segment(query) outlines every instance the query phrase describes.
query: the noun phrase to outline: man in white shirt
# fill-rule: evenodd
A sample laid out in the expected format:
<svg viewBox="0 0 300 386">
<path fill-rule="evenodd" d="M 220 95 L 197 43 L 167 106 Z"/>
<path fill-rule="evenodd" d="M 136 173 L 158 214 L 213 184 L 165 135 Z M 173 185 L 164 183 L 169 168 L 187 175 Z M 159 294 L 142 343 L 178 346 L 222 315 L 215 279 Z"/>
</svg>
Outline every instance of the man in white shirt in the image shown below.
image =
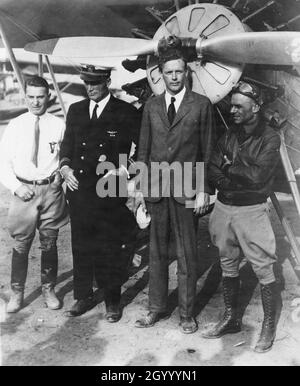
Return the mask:
<svg viewBox="0 0 300 386">
<path fill-rule="evenodd" d="M 64 122 L 58 118 L 46 112 L 49 99 L 49 86 L 46 80 L 37 76 L 29 79 L 25 85 L 26 100 L 29 111 L 10 121 L 3 135 L 0 146 L 0 182 L 11 191 L 13 195 L 8 215 L 8 229 L 15 242 L 12 254 L 11 279 L 11 297 L 7 307 L 7 312 L 12 313 L 19 311 L 23 306 L 25 284 L 27 275 L 29 251 L 35 236 L 36 229 L 38 228 L 41 246 L 41 276 L 42 290 L 46 306 L 51 309 L 60 309 L 60 302 L 55 295 L 54 288 L 56 283 L 58 263 L 57 245 L 56 245 L 59 229 L 68 222 L 68 214 L 64 194 L 62 188 L 62 179 L 59 172 L 59 151 L 65 127 Z"/>
</svg>

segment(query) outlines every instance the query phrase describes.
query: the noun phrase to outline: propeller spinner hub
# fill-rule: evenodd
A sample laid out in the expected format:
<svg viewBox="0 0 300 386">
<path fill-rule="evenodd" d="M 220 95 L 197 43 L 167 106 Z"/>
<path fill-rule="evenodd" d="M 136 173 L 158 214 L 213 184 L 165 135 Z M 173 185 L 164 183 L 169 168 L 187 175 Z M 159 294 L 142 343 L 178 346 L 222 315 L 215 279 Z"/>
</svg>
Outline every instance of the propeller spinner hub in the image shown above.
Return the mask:
<svg viewBox="0 0 300 386">
<path fill-rule="evenodd" d="M 165 52 L 163 51 L 167 50 L 171 48 L 176 49 L 181 49 L 182 47 L 182 42 L 180 38 L 174 35 L 170 35 L 161 39 L 160 40 L 158 44 L 158 52 L 159 54 Z"/>
</svg>

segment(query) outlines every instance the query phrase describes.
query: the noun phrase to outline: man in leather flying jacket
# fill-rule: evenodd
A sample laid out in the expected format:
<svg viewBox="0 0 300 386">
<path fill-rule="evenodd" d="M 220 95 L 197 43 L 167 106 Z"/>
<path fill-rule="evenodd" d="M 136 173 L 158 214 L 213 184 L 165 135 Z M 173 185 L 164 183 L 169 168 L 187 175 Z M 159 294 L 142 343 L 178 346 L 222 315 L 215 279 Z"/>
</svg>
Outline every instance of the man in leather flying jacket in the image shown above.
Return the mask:
<svg viewBox="0 0 300 386">
<path fill-rule="evenodd" d="M 212 155 L 208 169 L 209 181 L 218 191 L 215 207 L 210 219 L 209 228 L 213 244 L 218 246 L 222 270 L 225 311 L 223 318 L 212 329 L 202 333 L 205 338 L 217 338 L 229 333 L 238 333 L 241 329 L 241 322 L 237 316 L 237 306 L 239 290 L 239 267 L 241 253 L 251 265 L 260 283 L 264 316 L 260 337 L 255 347 L 255 352 L 265 352 L 271 349 L 275 337 L 276 285 L 273 269 L 276 258 L 275 252 L 276 248 L 275 238 L 270 221 L 267 200 L 271 192 L 276 170 L 280 157 L 280 137 L 274 130 L 266 125 L 261 118 L 261 91 L 256 85 L 240 81 L 233 89 L 231 99 L 231 112 L 234 124 L 230 129 L 219 141 Z"/>
</svg>

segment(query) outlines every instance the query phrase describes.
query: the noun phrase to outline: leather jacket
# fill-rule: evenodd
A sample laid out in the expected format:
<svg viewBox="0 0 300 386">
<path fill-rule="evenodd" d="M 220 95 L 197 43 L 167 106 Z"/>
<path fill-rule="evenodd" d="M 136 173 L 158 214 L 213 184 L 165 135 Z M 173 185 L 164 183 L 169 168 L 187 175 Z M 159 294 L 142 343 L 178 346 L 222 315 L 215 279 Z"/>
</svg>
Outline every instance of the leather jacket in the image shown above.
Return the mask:
<svg viewBox="0 0 300 386">
<path fill-rule="evenodd" d="M 259 121 L 257 125 L 251 134 L 247 135 L 242 127 L 235 126 L 220 138 L 212 154 L 208 168 L 208 180 L 218 191 L 218 200 L 227 205 L 237 205 L 235 206 L 253 205 L 265 202 L 272 191 L 272 186 L 274 181 L 276 168 L 280 159 L 280 137 L 273 129 L 266 125 L 263 121 Z M 225 161 L 226 156 L 231 163 L 231 165 Z"/>
</svg>

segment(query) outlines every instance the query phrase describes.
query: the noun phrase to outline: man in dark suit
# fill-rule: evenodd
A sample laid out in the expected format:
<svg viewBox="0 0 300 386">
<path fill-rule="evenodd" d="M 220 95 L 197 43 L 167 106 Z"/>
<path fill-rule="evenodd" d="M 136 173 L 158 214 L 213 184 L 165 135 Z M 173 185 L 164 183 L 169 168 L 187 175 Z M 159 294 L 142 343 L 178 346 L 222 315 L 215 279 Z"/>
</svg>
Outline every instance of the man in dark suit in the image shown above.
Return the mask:
<svg viewBox="0 0 300 386">
<path fill-rule="evenodd" d="M 110 76 L 111 70 L 101 69 L 90 65 L 82 68 L 80 75 L 86 86 L 88 98 L 70 106 L 67 117 L 65 136 L 61 145 L 60 160 L 61 173 L 67 183 L 67 197 L 70 207 L 74 277 L 74 297 L 76 301 L 69 312 L 69 316 L 77 316 L 84 313 L 96 305 L 96 300 L 93 295 L 93 277 L 99 287 L 104 289 L 104 298 L 106 306 L 106 319 L 110 322 L 117 322 L 121 316 L 120 302 L 121 292 L 121 284 L 126 278 L 128 259 L 131 253 L 128 249 L 131 244 L 131 233 L 136 225 L 134 217 L 126 206 L 126 197 L 121 197 L 118 190 L 108 192 L 107 197 L 104 190 L 105 182 L 111 187 L 109 179 L 114 178 L 113 185 L 119 186 L 119 178 L 126 187 L 127 167 L 126 161 L 119 161 L 120 154 L 129 157 L 132 142 L 136 142 L 140 122 L 137 110 L 127 103 L 115 98 L 109 93 Z M 114 165 L 107 174 L 106 165 Z"/>
<path fill-rule="evenodd" d="M 158 320 L 167 317 L 168 277 L 170 234 L 173 233 L 178 264 L 178 288 L 180 323 L 182 333 L 194 333 L 197 329 L 197 324 L 193 314 L 194 301 L 196 290 L 197 273 L 196 260 L 197 256 L 196 245 L 196 216 L 205 212 L 208 208 L 210 191 L 205 179 L 201 181 L 194 195 L 187 195 L 185 191 L 180 192 L 182 187 L 190 190 L 196 178 L 201 179 L 201 173 L 197 176 L 196 169 L 197 163 L 205 166 L 209 159 L 215 136 L 213 113 L 212 105 L 207 97 L 190 91 L 185 85 L 187 81 L 187 63 L 181 52 L 175 47 L 164 52 L 160 57 L 160 68 L 166 87 L 166 92 L 149 100 L 145 105 L 140 135 L 138 161 L 146 163 L 148 171 L 159 162 L 163 174 L 157 178 L 150 171 L 147 175 L 150 190 L 147 195 L 141 191 L 136 191 L 136 208 L 140 205 L 145 206 L 144 197 L 147 202 L 147 208 L 151 216 L 150 247 L 149 312 L 146 317 L 136 321 L 136 327 L 144 328 L 153 326 Z M 176 163 L 182 173 L 177 174 L 171 170 Z M 190 174 L 186 171 L 191 167 Z"/>
</svg>

